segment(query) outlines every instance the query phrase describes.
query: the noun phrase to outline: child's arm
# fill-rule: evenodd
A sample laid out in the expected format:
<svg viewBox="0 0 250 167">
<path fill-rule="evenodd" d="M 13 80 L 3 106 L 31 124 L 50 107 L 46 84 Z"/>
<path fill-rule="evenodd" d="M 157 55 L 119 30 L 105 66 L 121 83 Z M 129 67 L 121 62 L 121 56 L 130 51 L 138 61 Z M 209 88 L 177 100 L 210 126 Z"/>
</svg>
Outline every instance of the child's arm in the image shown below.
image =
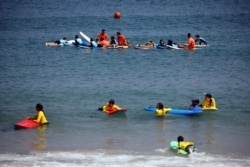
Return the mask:
<svg viewBox="0 0 250 167">
<path fill-rule="evenodd" d="M 40 123 L 42 118 L 42 113 L 43 112 L 39 111 L 37 116 L 35 120 L 34 118 L 33 121 Z"/>
</svg>

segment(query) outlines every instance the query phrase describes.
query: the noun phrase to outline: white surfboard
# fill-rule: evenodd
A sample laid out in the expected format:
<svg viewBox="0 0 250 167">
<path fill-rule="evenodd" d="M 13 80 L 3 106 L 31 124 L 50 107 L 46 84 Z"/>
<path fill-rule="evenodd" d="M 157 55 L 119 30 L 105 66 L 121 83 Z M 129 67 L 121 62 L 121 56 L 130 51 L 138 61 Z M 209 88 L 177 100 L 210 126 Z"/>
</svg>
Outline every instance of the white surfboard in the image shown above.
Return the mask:
<svg viewBox="0 0 250 167">
<path fill-rule="evenodd" d="M 80 31 L 80 35 L 87 41 L 90 42 L 90 38 L 86 35 Z"/>
<path fill-rule="evenodd" d="M 178 48 L 177 44 L 176 46 L 166 45 L 166 48 L 171 49 L 181 49 L 183 48 Z"/>
</svg>

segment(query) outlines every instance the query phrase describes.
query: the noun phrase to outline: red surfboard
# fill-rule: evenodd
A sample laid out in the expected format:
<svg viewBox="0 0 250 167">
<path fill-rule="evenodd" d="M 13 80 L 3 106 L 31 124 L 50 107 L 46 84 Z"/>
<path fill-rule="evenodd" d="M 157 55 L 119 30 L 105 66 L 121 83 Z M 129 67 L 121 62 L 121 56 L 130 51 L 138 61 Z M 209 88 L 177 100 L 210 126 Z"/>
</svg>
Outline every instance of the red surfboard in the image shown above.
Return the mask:
<svg viewBox="0 0 250 167">
<path fill-rule="evenodd" d="M 109 114 L 113 114 L 121 111 L 126 111 L 128 109 L 126 108 L 122 108 L 119 110 L 108 111 L 105 113 Z"/>
<path fill-rule="evenodd" d="M 15 130 L 16 129 L 26 128 L 27 129 L 36 127 L 40 125 L 40 124 L 34 121 L 29 119 L 30 118 L 26 118 L 18 122 L 13 126 L 15 126 Z"/>
</svg>

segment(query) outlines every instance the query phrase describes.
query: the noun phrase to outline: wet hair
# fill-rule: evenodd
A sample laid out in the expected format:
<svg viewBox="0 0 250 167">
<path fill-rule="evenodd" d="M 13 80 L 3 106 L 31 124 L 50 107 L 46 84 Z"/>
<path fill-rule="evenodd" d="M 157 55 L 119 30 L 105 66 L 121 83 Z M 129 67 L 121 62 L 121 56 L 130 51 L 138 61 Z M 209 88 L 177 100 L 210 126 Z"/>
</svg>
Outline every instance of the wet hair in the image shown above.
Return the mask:
<svg viewBox="0 0 250 167">
<path fill-rule="evenodd" d="M 184 141 L 184 137 L 182 136 L 178 136 L 177 141 L 180 142 Z"/>
<path fill-rule="evenodd" d="M 38 111 L 43 111 L 43 105 L 41 103 L 37 103 L 39 104 L 36 104 L 36 109 L 40 110 Z"/>
<path fill-rule="evenodd" d="M 102 29 L 102 32 L 107 31 L 104 29 Z"/>
<path fill-rule="evenodd" d="M 210 98 L 209 104 L 211 107 L 212 101 L 212 95 L 209 93 L 208 93 L 204 96 Z"/>
<path fill-rule="evenodd" d="M 114 99 L 110 99 L 109 102 L 109 104 L 115 104 L 115 100 Z"/>
<path fill-rule="evenodd" d="M 188 38 L 191 37 L 191 33 L 188 33 L 187 36 Z"/>
<path fill-rule="evenodd" d="M 171 39 L 169 39 L 167 45 L 168 45 L 172 46 L 173 42 Z"/>
<path fill-rule="evenodd" d="M 165 106 L 161 103 L 158 103 L 156 107 L 158 109 L 163 109 L 164 107 Z"/>
<path fill-rule="evenodd" d="M 67 40 L 66 36 L 65 38 L 64 36 L 63 40 Z"/>
<path fill-rule="evenodd" d="M 200 103 L 199 99 L 193 99 L 192 101 L 192 105 L 198 105 Z"/>
<path fill-rule="evenodd" d="M 75 35 L 75 38 L 79 38 L 79 35 Z"/>
<path fill-rule="evenodd" d="M 205 96 L 205 97 L 212 98 L 212 95 L 209 93 L 208 92 Z"/>
<path fill-rule="evenodd" d="M 121 33 L 119 32 L 117 32 L 117 35 L 121 35 Z"/>
<path fill-rule="evenodd" d="M 199 38 L 200 38 L 200 35 L 198 34 L 194 37 Z"/>
<path fill-rule="evenodd" d="M 115 39 L 115 37 L 113 36 L 111 36 L 111 39 Z"/>
</svg>

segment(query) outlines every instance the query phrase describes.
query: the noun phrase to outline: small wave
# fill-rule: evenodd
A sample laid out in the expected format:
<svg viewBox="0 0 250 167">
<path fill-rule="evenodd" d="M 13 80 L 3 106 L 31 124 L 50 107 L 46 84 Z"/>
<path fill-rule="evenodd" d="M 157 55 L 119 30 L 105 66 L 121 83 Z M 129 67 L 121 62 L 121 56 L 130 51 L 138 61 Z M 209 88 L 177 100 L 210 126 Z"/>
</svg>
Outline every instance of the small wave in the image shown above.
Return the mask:
<svg viewBox="0 0 250 167">
<path fill-rule="evenodd" d="M 14 167 L 35 166 L 52 167 L 50 166 L 64 167 L 68 166 L 75 167 L 85 166 L 94 167 L 117 167 L 115 166 L 124 167 L 142 167 L 140 166 L 149 167 L 156 167 L 161 166 L 170 167 L 174 166 L 176 167 L 191 166 L 197 167 L 195 166 L 212 167 L 216 166 L 225 167 L 242 167 L 247 166 L 250 162 L 250 157 L 234 157 L 226 155 L 208 155 L 204 153 L 200 153 L 185 157 L 172 154 L 171 155 L 167 154 L 167 148 L 159 148 L 154 151 L 161 153 L 161 155 L 147 155 L 139 153 L 132 152 L 112 151 L 101 150 L 91 151 L 83 151 L 53 152 L 33 152 L 29 154 L 0 154 L 0 167 Z"/>
</svg>

